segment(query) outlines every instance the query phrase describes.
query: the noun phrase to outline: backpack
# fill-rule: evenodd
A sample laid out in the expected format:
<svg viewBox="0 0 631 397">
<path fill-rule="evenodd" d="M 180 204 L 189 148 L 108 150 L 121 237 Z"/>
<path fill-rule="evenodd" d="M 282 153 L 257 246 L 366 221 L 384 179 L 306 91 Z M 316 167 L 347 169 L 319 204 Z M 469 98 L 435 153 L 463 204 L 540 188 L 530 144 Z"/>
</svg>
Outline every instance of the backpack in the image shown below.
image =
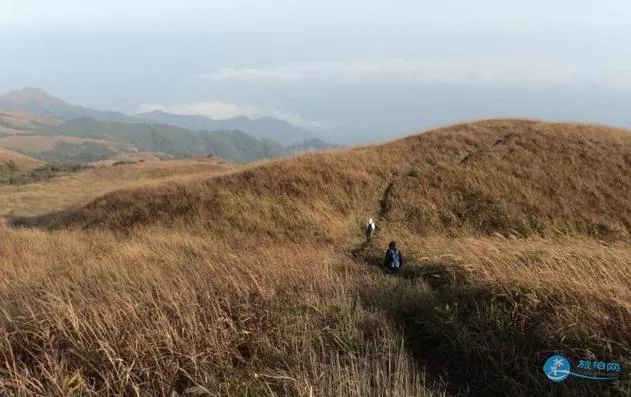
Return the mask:
<svg viewBox="0 0 631 397">
<path fill-rule="evenodd" d="M 398 249 L 393 250 L 389 248 L 387 253 L 388 257 L 388 263 L 390 268 L 397 269 L 400 267 L 400 260 L 399 253 Z"/>
</svg>

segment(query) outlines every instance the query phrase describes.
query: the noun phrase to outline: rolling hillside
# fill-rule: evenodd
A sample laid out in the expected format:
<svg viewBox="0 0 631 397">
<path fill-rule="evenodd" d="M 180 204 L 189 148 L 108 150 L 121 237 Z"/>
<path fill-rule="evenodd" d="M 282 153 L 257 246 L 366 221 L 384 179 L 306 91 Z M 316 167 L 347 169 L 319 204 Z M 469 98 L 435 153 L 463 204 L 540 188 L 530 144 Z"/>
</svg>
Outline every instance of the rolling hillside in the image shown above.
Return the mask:
<svg viewBox="0 0 631 397">
<path fill-rule="evenodd" d="M 32 114 L 5 110 L 0 112 L 0 147 L 14 151 L 35 159 L 43 163 L 52 161 L 79 164 L 83 164 L 103 160 L 127 153 L 135 153 L 137 149 L 126 143 L 96 136 L 87 138 L 72 136 L 63 133 L 65 122 L 60 119 Z M 59 130 L 58 134 L 49 132 Z"/>
<path fill-rule="evenodd" d="M 278 143 L 284 147 L 299 144 L 307 146 L 310 140 L 317 138 L 314 133 L 275 118 L 265 117 L 254 119 L 241 116 L 223 120 L 216 120 L 200 115 L 181 115 L 168 113 L 161 111 L 156 111 L 129 116 L 118 112 L 102 111 L 71 104 L 38 88 L 23 88 L 25 89 L 11 91 L 0 96 L 0 110 L 7 110 L 34 114 L 62 119 L 67 121 L 77 119 L 92 119 L 105 122 L 136 123 L 141 123 L 168 125 L 195 131 L 240 131 L 259 140 L 271 140 Z M 0 124 L 0 133 L 2 133 L 2 124 Z"/>
<path fill-rule="evenodd" d="M 108 159 L 89 163 L 90 166 L 99 167 L 105 167 L 113 165 L 119 165 L 128 163 L 132 163 L 150 161 L 161 161 L 163 156 L 158 153 L 146 152 L 137 152 L 133 153 L 122 153 Z"/>
<path fill-rule="evenodd" d="M 38 88 L 29 87 L 20 90 L 16 90 L 8 92 L 0 96 L 0 109 L 33 114 L 67 120 L 76 118 L 89 117 L 111 121 L 130 121 L 130 117 L 120 113 L 114 112 L 99 111 L 71 104 L 53 96 L 43 90 Z"/>
<path fill-rule="evenodd" d="M 114 229 L 143 224 L 212 218 L 219 222 L 227 218 L 261 233 L 243 206 L 254 205 L 245 200 L 231 201 L 231 197 L 257 198 L 257 206 L 270 205 L 262 224 L 279 226 L 274 230 L 283 230 L 285 238 L 312 237 L 339 238 L 339 223 L 321 224 L 315 220 L 325 215 L 332 221 L 350 224 L 369 213 L 396 224 L 403 225 L 408 233 L 449 235 L 498 233 L 518 236 L 562 234 L 578 234 L 602 237 L 630 237 L 631 226 L 631 134 L 606 127 L 524 121 L 501 120 L 459 125 L 414 136 L 388 144 L 305 156 L 267 164 L 230 177 L 197 182 L 158 191 L 123 191 L 102 198 L 74 214 L 62 224 L 88 227 L 96 223 L 108 225 Z M 139 208 L 145 208 L 141 216 L 131 216 Z M 210 203 L 224 202 L 220 211 Z M 189 203 L 183 202 L 184 190 Z"/>
<path fill-rule="evenodd" d="M 284 149 L 277 143 L 266 140 L 260 141 L 249 135 L 239 131 L 220 131 L 198 132 L 166 125 L 135 123 L 104 122 L 93 119 L 78 119 L 65 122 L 62 126 L 42 131 L 51 135 L 61 134 L 90 139 L 105 139 L 117 142 L 124 142 L 142 151 L 165 153 L 180 158 L 188 158 L 211 154 L 235 162 L 243 163 L 260 159 L 278 157 L 284 155 Z"/>
<path fill-rule="evenodd" d="M 2 148 L 0 148 L 0 164 L 7 164 L 11 162 L 15 164 L 17 168 L 23 170 L 27 170 L 35 168 L 43 164 L 43 162 L 13 151 Z"/>
<path fill-rule="evenodd" d="M 44 127 L 52 127 L 60 125 L 64 122 L 58 119 L 33 114 L 9 111 L 0 111 L 0 136 L 15 135 L 24 135 L 37 134 L 37 131 Z"/>
<path fill-rule="evenodd" d="M 126 145 L 112 141 L 93 139 L 81 139 L 76 137 L 59 135 L 59 136 L 24 135 L 16 135 L 0 138 L 0 147 L 23 152 L 38 153 L 55 150 L 59 143 L 67 143 L 76 145 L 86 143 L 90 143 L 115 150 L 119 149 L 123 150 Z"/>
<path fill-rule="evenodd" d="M 163 124 L 151 124 L 135 121 L 131 123 L 99 121 L 93 118 L 81 118 L 65 121 L 53 118 L 10 111 L 0 111 L 0 146 L 46 161 L 58 161 L 85 164 L 132 156 L 137 158 L 136 152 L 151 152 L 162 158 L 192 158 L 209 154 L 235 162 L 243 163 L 268 158 L 276 158 L 291 154 L 298 150 L 310 150 L 326 148 L 327 144 L 318 140 L 310 140 L 301 145 L 287 149 L 275 142 L 268 139 L 257 139 L 250 135 L 240 131 L 194 131 Z"/>
<path fill-rule="evenodd" d="M 46 183 L 31 184 L 21 189 L 0 186 L 0 207 L 11 228 L 0 234 L 0 353 L 0 378 L 8 393 L 27 395 L 316 396 L 627 396 L 630 390 L 631 344 L 631 136 L 628 132 L 602 126 L 519 120 L 491 120 L 446 127 L 385 144 L 330 151 L 235 167 L 208 158 L 208 172 L 194 162 L 148 162 L 87 170 Z M 553 354 L 563 354 L 575 363 L 579 360 L 618 362 L 623 370 L 616 382 L 589 382 L 573 379 L 554 384 L 541 372 L 544 361 Z M 390 276 L 380 269 L 384 247 L 395 239 L 406 257 L 402 273 Z M 370 216 L 377 220 L 376 237 L 370 244 L 363 241 L 362 225 Z"/>
<path fill-rule="evenodd" d="M 0 186 L 0 217 L 25 216 L 33 216 L 42 215 L 57 209 L 86 204 L 98 196 L 127 187 L 151 186 L 171 181 L 181 181 L 192 180 L 232 171 L 239 168 L 238 164 L 233 164 L 220 159 L 208 158 L 202 158 L 187 160 L 151 161 L 150 157 L 146 157 L 146 161 L 113 166 L 112 164 L 95 164 L 93 168 L 58 177 L 53 180 L 21 186 Z"/>
</svg>

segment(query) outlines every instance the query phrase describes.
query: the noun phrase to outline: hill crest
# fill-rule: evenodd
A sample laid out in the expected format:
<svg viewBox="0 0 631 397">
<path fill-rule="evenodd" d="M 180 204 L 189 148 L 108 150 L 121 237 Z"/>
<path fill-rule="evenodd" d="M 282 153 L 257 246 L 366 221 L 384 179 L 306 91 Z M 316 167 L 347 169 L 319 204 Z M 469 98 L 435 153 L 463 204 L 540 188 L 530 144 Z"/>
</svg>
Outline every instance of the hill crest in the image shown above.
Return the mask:
<svg viewBox="0 0 631 397">
<path fill-rule="evenodd" d="M 10 149 L 23 150 L 25 154 L 44 160 L 53 160 L 86 163 L 110 159 L 120 154 L 124 156 L 136 151 L 161 153 L 160 157 L 173 158 L 189 158 L 211 154 L 232 161 L 243 163 L 268 158 L 280 157 L 292 153 L 294 148 L 287 148 L 274 141 L 267 139 L 260 139 L 239 130 L 195 131 L 166 124 L 158 124 L 145 121 L 134 120 L 134 122 L 104 121 L 94 117 L 82 117 L 66 120 L 9 110 L 0 110 L 0 147 L 6 147 Z M 298 146 L 300 151 L 321 149 L 330 146 L 324 142 L 312 139 Z M 54 137 L 64 137 L 65 143 L 57 145 L 60 141 Z M 32 150 L 33 144 L 43 149 Z"/>
<path fill-rule="evenodd" d="M 20 170 L 30 170 L 35 168 L 43 164 L 43 162 L 39 160 L 32 158 L 17 152 L 13 151 L 0 147 L 0 166 L 13 163 Z"/>
<path fill-rule="evenodd" d="M 27 87 L 22 89 L 9 91 L 0 98 L 4 102 L 12 103 L 17 106 L 25 104 L 29 104 L 30 105 L 35 103 L 42 106 L 62 106 L 69 107 L 71 105 L 64 101 L 51 95 L 42 89 L 31 87 Z"/>
<path fill-rule="evenodd" d="M 401 236 L 408 234 L 429 234 L 460 235 L 501 233 L 521 236 L 557 234 L 579 234 L 607 238 L 628 238 L 631 232 L 631 135 L 618 129 L 588 125 L 517 120 L 490 120 L 447 127 L 384 144 L 305 155 L 263 163 L 233 174 L 154 190 L 148 189 L 119 191 L 100 198 L 86 206 L 57 217 L 52 227 L 106 227 L 115 230 L 124 230 L 144 225 L 183 222 L 197 224 L 211 222 L 214 227 L 237 228 L 247 235 L 266 235 L 296 241 L 307 238 L 331 240 L 348 237 L 347 230 L 372 215 L 383 227 Z"/>
<path fill-rule="evenodd" d="M 63 121 L 55 118 L 14 111 L 6 111 L 0 110 L 0 135 L 12 135 L 33 134 L 37 134 L 39 129 L 46 127 L 54 127 L 63 124 Z"/>
<path fill-rule="evenodd" d="M 295 144 L 304 144 L 304 142 L 317 137 L 314 133 L 282 120 L 271 117 L 266 117 L 251 119 L 243 116 L 222 120 L 215 120 L 202 115 L 187 115 L 168 113 L 160 110 L 137 114 L 132 116 L 118 112 L 97 110 L 68 103 L 39 88 L 28 87 L 23 89 L 10 91 L 0 97 L 0 110 L 9 110 L 54 117 L 66 120 L 85 118 L 92 118 L 96 120 L 108 122 L 141 123 L 163 124 L 196 131 L 242 131 L 258 139 L 269 139 L 284 146 Z"/>
</svg>

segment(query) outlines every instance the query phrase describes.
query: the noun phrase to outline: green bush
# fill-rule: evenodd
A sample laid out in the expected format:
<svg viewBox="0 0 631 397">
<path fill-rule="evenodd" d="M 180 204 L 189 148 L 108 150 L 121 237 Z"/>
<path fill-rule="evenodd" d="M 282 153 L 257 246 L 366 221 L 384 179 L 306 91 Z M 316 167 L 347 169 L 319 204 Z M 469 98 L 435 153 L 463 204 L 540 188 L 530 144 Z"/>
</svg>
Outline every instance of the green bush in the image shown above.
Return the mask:
<svg viewBox="0 0 631 397">
<path fill-rule="evenodd" d="M 41 166 L 29 171 L 23 171 L 18 168 L 14 162 L 11 161 L 7 163 L 0 163 L 0 185 L 21 185 L 38 182 L 44 180 L 50 179 L 54 177 L 87 169 L 92 167 L 84 165 L 59 162 L 54 162 Z"/>
</svg>

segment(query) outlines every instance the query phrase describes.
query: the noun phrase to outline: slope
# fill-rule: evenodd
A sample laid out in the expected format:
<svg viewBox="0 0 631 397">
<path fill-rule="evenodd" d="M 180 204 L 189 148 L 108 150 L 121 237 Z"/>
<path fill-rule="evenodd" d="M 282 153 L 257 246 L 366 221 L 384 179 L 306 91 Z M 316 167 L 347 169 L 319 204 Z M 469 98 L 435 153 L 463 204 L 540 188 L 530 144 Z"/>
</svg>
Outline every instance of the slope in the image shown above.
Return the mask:
<svg viewBox="0 0 631 397">
<path fill-rule="evenodd" d="M 85 204 L 99 196 L 120 189 L 128 187 L 157 186 L 167 182 L 193 180 L 232 171 L 238 169 L 238 165 L 214 158 L 201 158 L 192 160 L 149 161 L 88 169 L 65 176 L 58 177 L 51 181 L 30 184 L 26 186 L 0 186 L 0 217 L 19 217 L 43 215 L 59 209 Z"/>
<path fill-rule="evenodd" d="M 124 144 L 106 140 L 98 139 L 84 139 L 71 136 L 55 135 L 48 136 L 34 135 L 15 135 L 1 138 L 0 139 L 0 147 L 12 150 L 33 153 L 35 154 L 43 152 L 52 151 L 57 147 L 59 143 L 79 144 L 86 143 L 90 143 L 114 150 L 119 150 L 125 148 Z"/>
<path fill-rule="evenodd" d="M 44 127 L 50 127 L 57 126 L 63 123 L 63 121 L 53 118 L 26 113 L 10 111 L 0 111 L 0 136 L 5 135 L 9 135 L 36 134 L 38 130 Z"/>
<path fill-rule="evenodd" d="M 41 132 L 52 135 L 69 135 L 77 137 L 95 139 L 104 139 L 129 144 L 142 151 L 166 153 L 181 158 L 188 158 L 211 154 L 233 162 L 247 162 L 264 158 L 278 157 L 284 154 L 284 149 L 277 143 L 267 140 L 258 140 L 251 136 L 239 131 L 224 131 L 198 132 L 172 126 L 156 124 L 107 122 L 88 118 L 69 120 L 59 127 L 46 129 Z"/>
<path fill-rule="evenodd" d="M 0 297 L 4 303 L 0 319 L 0 350 L 7 352 L 2 372 L 9 395 L 146 395 L 442 396 L 550 395 L 569 396 L 627 396 L 631 381 L 625 371 L 631 364 L 631 249 L 624 226 L 627 201 L 629 140 L 626 132 L 604 127 L 515 120 L 496 120 L 449 127 L 383 145 L 309 155 L 248 166 L 220 175 L 197 175 L 152 186 L 127 186 L 81 206 L 99 192 L 87 186 L 78 205 L 55 215 L 36 219 L 56 230 L 12 229 L 0 234 Z M 617 382 L 550 382 L 541 371 L 545 359 L 555 352 L 577 360 L 617 361 L 624 368 Z M 398 276 L 385 275 L 378 267 L 384 246 L 394 238 L 405 252 L 406 266 Z M 377 213 L 377 234 L 372 244 L 362 244 L 361 222 Z M 6 193 L 6 208 L 25 202 Z M 49 211 L 67 208 L 70 202 L 48 204 Z M 505 238 L 494 231 L 510 236 L 531 233 L 529 238 Z M 609 197 L 612 188 L 620 188 L 621 197 Z M 21 208 L 22 213 L 44 214 L 31 208 Z M 598 221 L 606 227 L 588 227 Z"/>
<path fill-rule="evenodd" d="M 57 226 L 93 227 L 98 224 L 117 229 L 156 223 L 205 219 L 228 226 L 236 223 L 249 232 L 261 232 L 269 226 L 285 238 L 341 238 L 339 223 L 351 227 L 358 219 L 378 212 L 379 218 L 395 223 L 409 234 L 484 234 L 545 235 L 557 233 L 592 235 L 602 237 L 628 237 L 631 230 L 631 135 L 626 132 L 599 126 L 545 123 L 536 121 L 496 120 L 448 127 L 387 144 L 297 157 L 250 168 L 235 175 L 171 187 L 163 190 L 122 191 L 101 198 L 70 216 Z M 315 221 L 323 216 L 331 221 L 325 224 Z"/>
<path fill-rule="evenodd" d="M 235 162 L 247 162 L 264 158 L 280 157 L 286 153 L 285 149 L 275 142 L 268 140 L 258 140 L 242 131 L 221 131 L 199 132 L 166 125 L 140 123 L 136 119 L 126 123 L 101 121 L 94 118 L 81 118 L 65 121 L 48 117 L 13 111 L 1 111 L 0 116 L 0 147 L 5 147 L 42 160 L 85 163 L 108 160 L 119 157 L 124 158 L 140 151 L 157 153 L 160 157 L 171 158 L 192 158 L 197 156 L 211 154 Z M 57 98 L 47 99 L 54 104 L 58 102 Z M 41 96 L 47 97 L 45 93 Z"/>
<path fill-rule="evenodd" d="M 91 118 L 102 121 L 109 122 L 138 123 L 164 124 L 197 131 L 213 131 L 217 130 L 228 131 L 238 130 L 253 136 L 258 139 L 268 139 L 278 142 L 284 146 L 295 144 L 300 144 L 307 140 L 315 138 L 315 135 L 311 132 L 278 119 L 267 117 L 252 119 L 245 117 L 237 117 L 225 120 L 214 120 L 203 116 L 177 115 L 158 111 L 129 116 L 119 112 L 97 110 L 72 104 L 54 96 L 41 89 L 29 87 L 23 89 L 10 91 L 0 96 L 0 110 L 7 110 L 53 117 L 65 120 L 70 120 L 80 118 Z"/>
<path fill-rule="evenodd" d="M 146 152 L 133 152 L 131 153 L 122 153 L 108 159 L 89 163 L 90 166 L 99 167 L 105 167 L 115 165 L 129 164 L 133 163 L 149 161 L 161 161 L 163 156 L 158 153 Z"/>
<path fill-rule="evenodd" d="M 0 109 L 35 114 L 68 120 L 71 119 L 85 117 L 91 117 L 109 121 L 130 121 L 132 118 L 121 113 L 96 110 L 70 104 L 62 100 L 51 95 L 42 89 L 29 87 L 20 90 L 16 90 L 8 92 L 0 96 Z"/>
<path fill-rule="evenodd" d="M 18 169 L 22 170 L 26 170 L 33 169 L 43 164 L 41 161 L 32 158 L 24 155 L 4 148 L 0 148 L 0 164 L 4 164 L 11 163 L 15 164 Z"/>
</svg>

